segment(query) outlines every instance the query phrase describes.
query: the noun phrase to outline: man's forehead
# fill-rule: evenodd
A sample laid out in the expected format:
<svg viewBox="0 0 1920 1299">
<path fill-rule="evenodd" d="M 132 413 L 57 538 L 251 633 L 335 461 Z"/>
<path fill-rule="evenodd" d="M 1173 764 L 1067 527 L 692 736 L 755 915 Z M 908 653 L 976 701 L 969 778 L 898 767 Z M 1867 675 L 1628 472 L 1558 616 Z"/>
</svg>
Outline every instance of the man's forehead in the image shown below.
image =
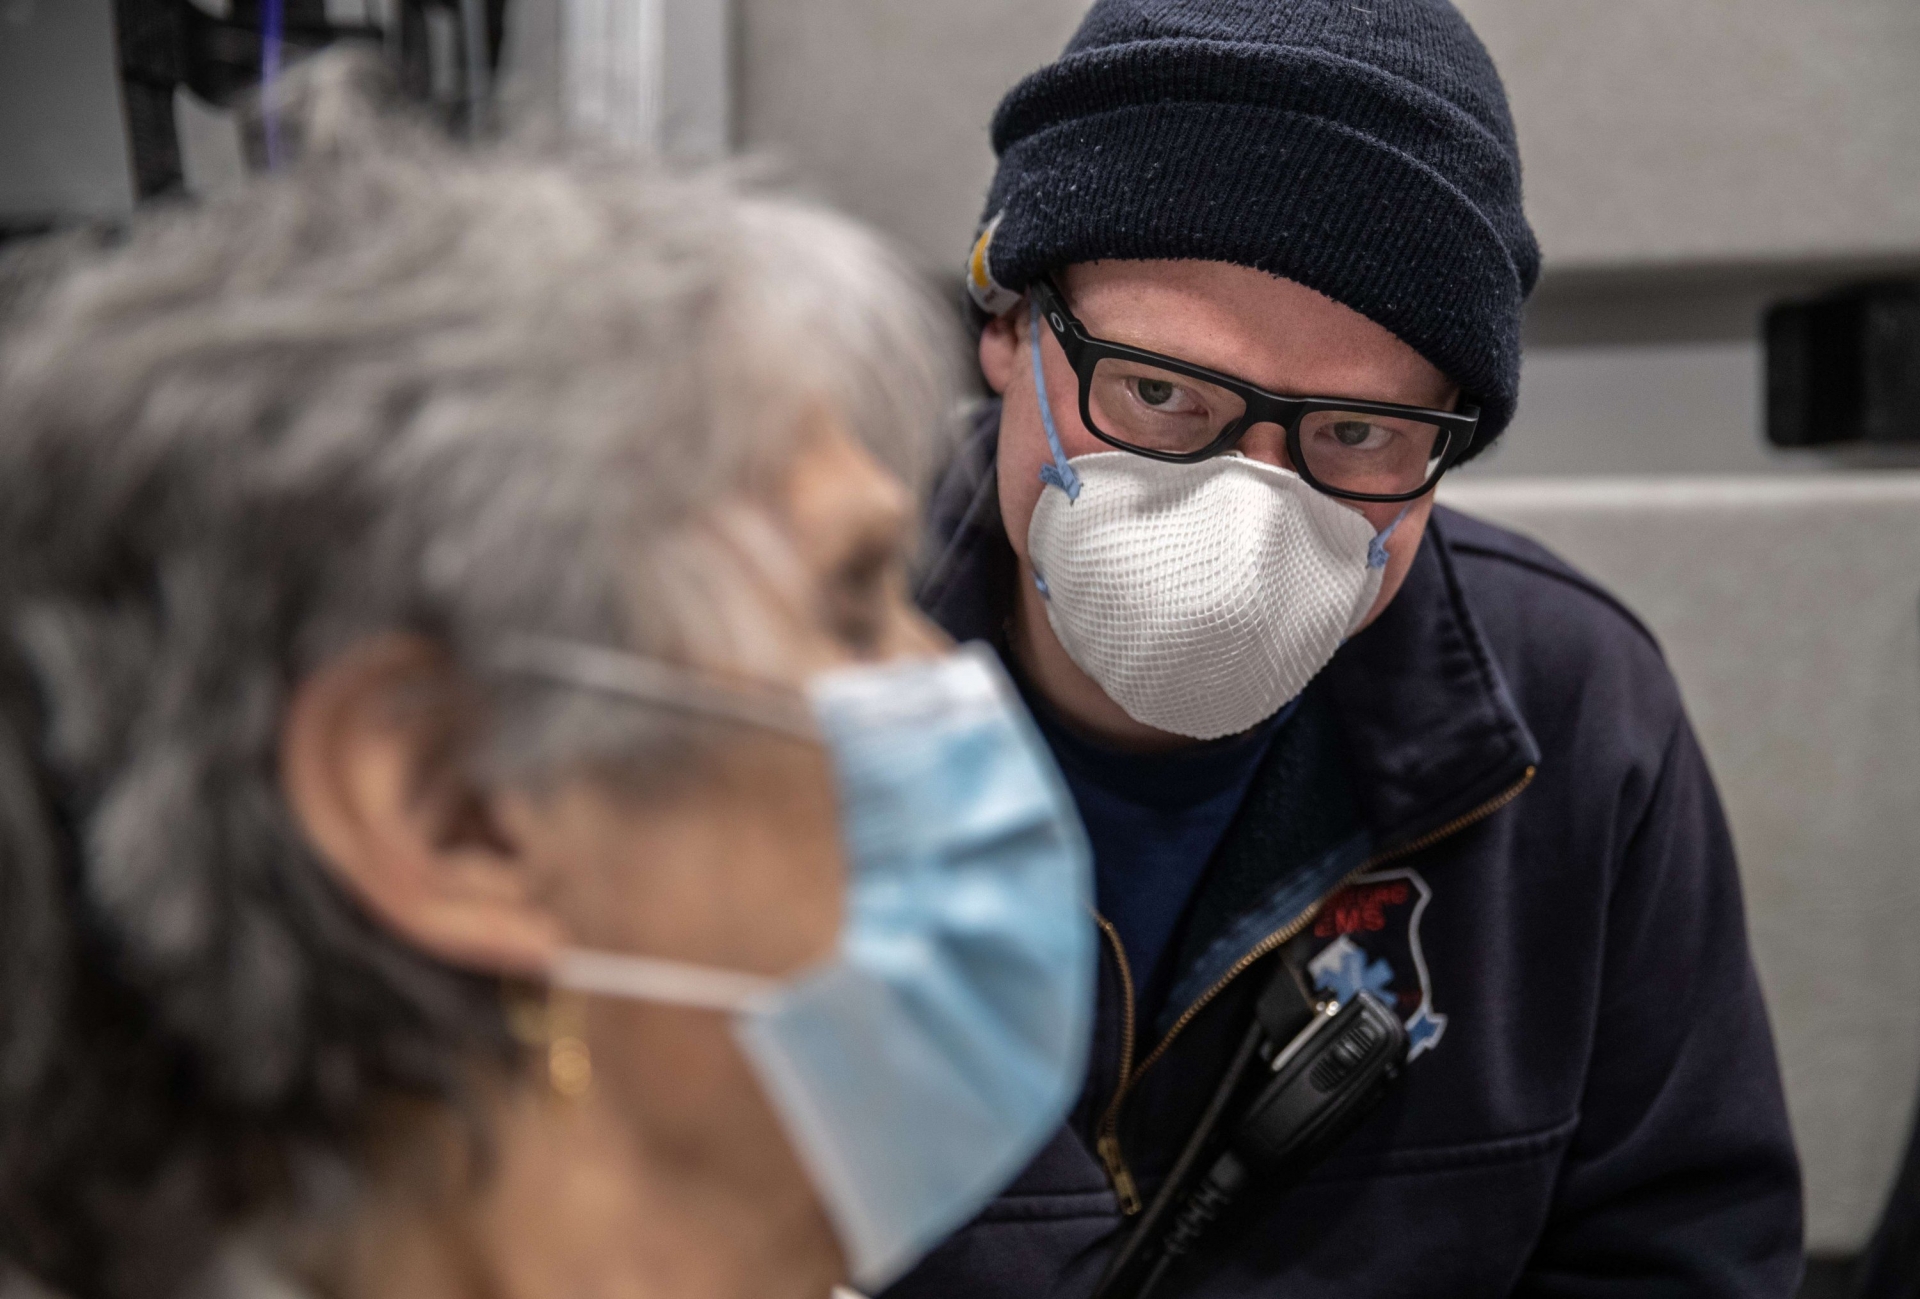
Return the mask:
<svg viewBox="0 0 1920 1299">
<path fill-rule="evenodd" d="M 1412 347 L 1364 315 L 1299 282 L 1235 263 L 1193 259 L 1135 260 L 1110 259 L 1069 265 L 1054 277 L 1083 323 L 1096 336 L 1162 353 L 1234 375 L 1280 392 L 1329 393 L 1438 406 L 1451 399 L 1456 386 Z"/>
</svg>

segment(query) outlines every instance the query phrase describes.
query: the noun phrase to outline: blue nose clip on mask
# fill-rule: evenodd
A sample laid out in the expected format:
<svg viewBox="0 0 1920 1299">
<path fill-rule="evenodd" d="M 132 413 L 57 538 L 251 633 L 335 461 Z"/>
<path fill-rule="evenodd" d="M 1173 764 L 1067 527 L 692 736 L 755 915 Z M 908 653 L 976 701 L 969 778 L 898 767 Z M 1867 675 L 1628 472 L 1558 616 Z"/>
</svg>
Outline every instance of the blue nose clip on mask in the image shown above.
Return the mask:
<svg viewBox="0 0 1920 1299">
<path fill-rule="evenodd" d="M 976 644 L 941 657 L 833 670 L 809 682 L 806 707 L 779 708 L 691 679 L 686 670 L 595 647 L 531 639 L 514 643 L 504 667 L 669 708 L 721 715 L 825 742 L 834 764 L 848 868 L 846 916 L 837 954 L 821 966 L 784 981 L 615 953 L 569 950 L 553 966 L 554 983 L 590 993 L 709 1007 L 734 1013 L 736 1035 L 830 1213 L 857 1284 L 870 1291 L 886 1286 L 985 1205 L 1036 1153 L 1079 1094 L 1091 1025 L 1097 961 L 1089 847 L 1059 772 L 992 652 Z"/>
<path fill-rule="evenodd" d="M 1041 483 L 1059 488 L 1072 501 L 1077 501 L 1083 488 L 1080 476 L 1065 453 L 1055 420 L 1049 395 L 1041 343 L 1042 313 L 1037 298 L 1029 298 L 1031 360 L 1038 406 L 1051 457 L 1050 462 L 1042 466 L 1038 475 Z M 1384 569 L 1389 560 L 1388 543 L 1414 504 L 1409 501 L 1369 543 L 1366 563 L 1369 569 Z M 1037 576 L 1036 580 L 1042 595 L 1050 595 L 1043 578 Z"/>
</svg>

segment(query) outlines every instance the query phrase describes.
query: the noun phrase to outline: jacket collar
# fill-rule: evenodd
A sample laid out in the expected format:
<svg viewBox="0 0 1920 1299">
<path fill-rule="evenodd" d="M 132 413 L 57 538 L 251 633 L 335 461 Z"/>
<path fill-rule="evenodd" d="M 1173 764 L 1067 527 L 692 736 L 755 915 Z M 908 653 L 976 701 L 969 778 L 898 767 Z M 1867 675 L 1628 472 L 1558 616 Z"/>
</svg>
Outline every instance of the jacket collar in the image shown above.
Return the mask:
<svg viewBox="0 0 1920 1299">
<path fill-rule="evenodd" d="M 1410 850 L 1520 784 L 1539 761 L 1539 748 L 1521 717 L 1460 583 L 1446 539 L 1447 511 L 1437 510 L 1402 589 L 1377 622 L 1343 646 L 1320 676 L 1339 718 L 1356 801 L 1378 857 Z M 1001 641 L 1018 570 L 999 513 L 995 463 L 1000 404 L 985 403 L 929 501 L 929 547 L 917 593 L 922 608 L 957 640 Z"/>
<path fill-rule="evenodd" d="M 1340 718 L 1362 818 L 1374 833 L 1376 858 L 1406 852 L 1522 784 L 1541 760 L 1538 745 L 1521 716 L 1472 609 L 1447 540 L 1448 511 L 1436 510 L 1401 591 L 1374 624 L 1342 646 L 1322 675 Z"/>
</svg>

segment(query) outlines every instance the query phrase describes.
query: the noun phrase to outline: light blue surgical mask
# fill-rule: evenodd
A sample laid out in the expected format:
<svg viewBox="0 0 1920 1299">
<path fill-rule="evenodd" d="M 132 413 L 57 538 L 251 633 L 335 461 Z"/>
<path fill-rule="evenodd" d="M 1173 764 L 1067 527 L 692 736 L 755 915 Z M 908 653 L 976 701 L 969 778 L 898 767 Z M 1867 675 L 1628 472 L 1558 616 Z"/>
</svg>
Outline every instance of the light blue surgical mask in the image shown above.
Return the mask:
<svg viewBox="0 0 1920 1299">
<path fill-rule="evenodd" d="M 992 652 L 975 644 L 944 656 L 833 670 L 810 680 L 805 699 L 742 695 L 671 666 L 596 647 L 529 638 L 510 645 L 504 667 L 665 707 L 730 718 L 826 743 L 834 765 L 849 874 L 844 926 L 836 954 L 825 964 L 785 981 L 625 954 L 570 949 L 554 963 L 553 982 L 584 992 L 720 1009 L 734 1014 L 736 1035 L 830 1212 L 857 1284 L 876 1291 L 901 1275 L 1012 1180 L 1062 1119 L 1080 1089 L 1093 1007 L 1096 960 L 1089 847 L 1056 767 Z"/>
</svg>

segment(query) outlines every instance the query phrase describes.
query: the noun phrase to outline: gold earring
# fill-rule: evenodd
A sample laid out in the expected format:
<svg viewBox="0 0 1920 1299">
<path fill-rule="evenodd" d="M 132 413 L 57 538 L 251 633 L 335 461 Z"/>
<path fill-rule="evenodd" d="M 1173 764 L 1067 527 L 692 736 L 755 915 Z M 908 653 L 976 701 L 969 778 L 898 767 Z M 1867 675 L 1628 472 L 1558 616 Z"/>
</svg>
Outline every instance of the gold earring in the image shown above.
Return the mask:
<svg viewBox="0 0 1920 1299">
<path fill-rule="evenodd" d="M 523 986 L 507 988 L 505 999 L 506 1019 L 514 1038 L 544 1062 L 547 1083 L 555 1094 L 567 1100 L 578 1100 L 591 1090 L 593 1078 L 592 1056 L 585 1035 L 585 1000 L 576 994 L 550 986 L 539 989 Z"/>
</svg>

